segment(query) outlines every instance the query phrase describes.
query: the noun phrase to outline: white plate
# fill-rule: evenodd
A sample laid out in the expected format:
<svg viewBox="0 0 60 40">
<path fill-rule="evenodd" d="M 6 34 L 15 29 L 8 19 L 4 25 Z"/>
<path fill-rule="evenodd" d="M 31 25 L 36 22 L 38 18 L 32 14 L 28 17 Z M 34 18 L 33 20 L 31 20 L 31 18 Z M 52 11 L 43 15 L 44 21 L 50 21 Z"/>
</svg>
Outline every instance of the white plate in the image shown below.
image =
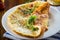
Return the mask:
<svg viewBox="0 0 60 40">
<path fill-rule="evenodd" d="M 60 29 L 60 14 L 58 10 L 54 7 L 51 6 L 49 11 L 51 14 L 51 18 L 49 22 L 49 24 L 48 31 L 44 33 L 43 37 L 41 38 L 45 38 L 53 35 L 57 33 Z M 22 5 L 18 5 L 18 6 L 16 6 L 10 9 L 3 15 L 2 20 L 2 24 L 5 30 L 12 35 L 18 38 L 22 38 L 26 39 L 26 37 L 23 37 L 16 34 L 7 26 L 6 22 L 8 15 L 12 12 L 19 6 L 21 6 Z M 40 39 L 39 37 L 38 39 Z M 24 5 L 24 4 L 23 3 L 23 5 Z"/>
</svg>

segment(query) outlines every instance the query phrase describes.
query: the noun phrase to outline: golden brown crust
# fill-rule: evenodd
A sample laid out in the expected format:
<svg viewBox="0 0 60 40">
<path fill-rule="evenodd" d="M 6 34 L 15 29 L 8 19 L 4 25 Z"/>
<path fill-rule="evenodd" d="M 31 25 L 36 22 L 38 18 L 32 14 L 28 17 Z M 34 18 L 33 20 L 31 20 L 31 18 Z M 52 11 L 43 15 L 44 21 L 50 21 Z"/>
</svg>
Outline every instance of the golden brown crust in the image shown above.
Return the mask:
<svg viewBox="0 0 60 40">
<path fill-rule="evenodd" d="M 47 10 L 48 13 L 50 5 L 48 2 L 46 2 L 44 3 L 37 8 L 35 9 L 33 13 L 35 13 L 37 11 L 41 12 L 42 11 L 45 9 L 46 10 L 47 8 L 48 12 Z"/>
<path fill-rule="evenodd" d="M 26 35 L 21 33 L 14 30 L 13 30 L 15 33 L 21 36 L 24 36 L 30 38 L 37 38 L 43 35 L 34 36 L 28 35 Z M 42 34 L 41 31 L 40 34 Z"/>
</svg>

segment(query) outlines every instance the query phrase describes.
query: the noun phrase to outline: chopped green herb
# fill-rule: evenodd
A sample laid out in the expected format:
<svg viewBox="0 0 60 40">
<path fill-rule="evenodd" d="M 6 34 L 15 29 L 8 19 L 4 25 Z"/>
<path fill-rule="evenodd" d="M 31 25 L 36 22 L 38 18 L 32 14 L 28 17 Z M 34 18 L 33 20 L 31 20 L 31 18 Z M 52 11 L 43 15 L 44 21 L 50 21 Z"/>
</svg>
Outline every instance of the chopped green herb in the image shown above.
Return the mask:
<svg viewBox="0 0 60 40">
<path fill-rule="evenodd" d="M 37 31 L 38 30 L 37 26 L 36 29 L 33 25 L 34 20 L 35 21 L 37 17 L 34 15 L 30 16 L 30 17 L 27 22 L 26 27 L 29 29 L 33 31 Z"/>
<path fill-rule="evenodd" d="M 31 9 L 23 10 L 24 14 L 31 14 L 34 10 L 34 8 Z"/>
<path fill-rule="evenodd" d="M 35 29 L 33 26 L 32 31 L 37 31 L 38 30 L 37 26 Z"/>
<path fill-rule="evenodd" d="M 34 15 L 30 17 L 28 21 L 28 24 L 32 24 L 36 19 L 37 17 Z"/>
<path fill-rule="evenodd" d="M 38 30 L 37 26 L 36 28 L 32 25 L 28 24 L 27 27 L 29 29 L 33 31 L 37 31 Z"/>
<path fill-rule="evenodd" d="M 30 10 L 31 14 L 35 9 L 34 7 Z"/>
</svg>

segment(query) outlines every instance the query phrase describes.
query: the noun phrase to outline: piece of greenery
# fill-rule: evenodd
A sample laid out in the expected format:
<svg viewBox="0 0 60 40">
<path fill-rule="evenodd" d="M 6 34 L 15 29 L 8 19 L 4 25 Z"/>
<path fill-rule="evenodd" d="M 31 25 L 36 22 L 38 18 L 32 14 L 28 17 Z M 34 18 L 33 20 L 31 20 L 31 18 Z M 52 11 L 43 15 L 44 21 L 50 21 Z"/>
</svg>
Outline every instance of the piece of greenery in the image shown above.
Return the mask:
<svg viewBox="0 0 60 40">
<path fill-rule="evenodd" d="M 38 30 L 37 26 L 36 28 L 32 27 L 32 31 L 37 31 Z"/>
<path fill-rule="evenodd" d="M 31 15 L 28 21 L 28 24 L 32 24 L 36 19 L 37 18 L 34 14 L 32 17 Z"/>
<path fill-rule="evenodd" d="M 34 20 L 35 21 L 37 17 L 34 15 L 32 17 L 31 15 L 27 22 L 26 27 L 31 30 L 33 31 L 37 31 L 38 30 L 37 26 L 36 29 L 33 25 Z"/>
<path fill-rule="evenodd" d="M 32 25 L 28 24 L 26 27 L 31 30 L 33 31 L 37 31 L 38 30 L 37 26 L 36 28 Z"/>
<path fill-rule="evenodd" d="M 34 8 L 29 9 L 23 10 L 24 14 L 31 14 L 34 10 Z"/>
</svg>

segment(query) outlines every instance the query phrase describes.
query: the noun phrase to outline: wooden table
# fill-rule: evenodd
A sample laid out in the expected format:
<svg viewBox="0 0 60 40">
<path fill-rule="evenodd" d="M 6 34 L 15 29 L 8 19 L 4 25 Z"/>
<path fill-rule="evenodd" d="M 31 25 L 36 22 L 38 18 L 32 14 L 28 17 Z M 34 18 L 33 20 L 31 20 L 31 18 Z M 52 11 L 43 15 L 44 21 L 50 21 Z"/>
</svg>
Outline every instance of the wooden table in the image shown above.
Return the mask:
<svg viewBox="0 0 60 40">
<path fill-rule="evenodd" d="M 1 24 L 1 19 L 4 13 L 9 9 L 17 5 L 24 3 L 24 1 L 22 0 L 5 0 L 5 9 L 1 11 L 0 12 L 0 40 L 10 40 L 10 39 L 3 37 L 3 35 L 6 31 L 4 29 Z"/>
</svg>

